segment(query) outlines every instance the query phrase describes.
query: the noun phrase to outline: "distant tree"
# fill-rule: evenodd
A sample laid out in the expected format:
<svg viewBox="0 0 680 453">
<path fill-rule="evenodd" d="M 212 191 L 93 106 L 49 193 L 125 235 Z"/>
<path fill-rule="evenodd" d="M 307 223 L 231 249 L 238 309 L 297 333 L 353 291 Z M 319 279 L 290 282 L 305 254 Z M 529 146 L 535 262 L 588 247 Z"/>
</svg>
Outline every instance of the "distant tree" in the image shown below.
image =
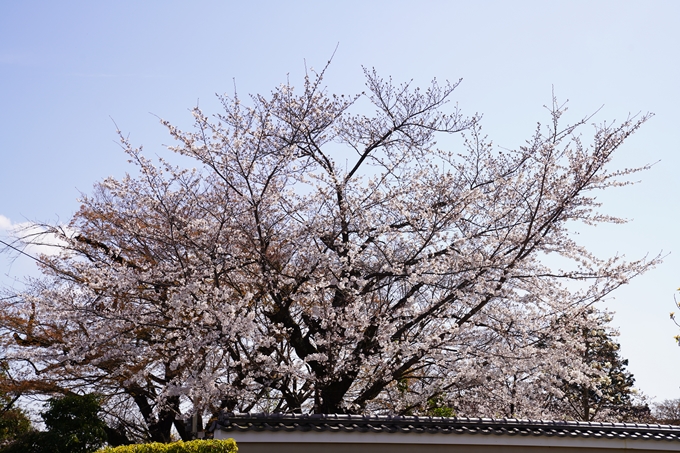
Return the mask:
<svg viewBox="0 0 680 453">
<path fill-rule="evenodd" d="M 677 425 L 680 425 L 680 399 L 667 399 L 658 404 L 653 405 L 653 415 L 658 423 Z"/>
<path fill-rule="evenodd" d="M 59 237 L 58 254 L 42 258 L 43 279 L 35 281 L 8 310 L 13 322 L 2 325 L 7 352 L 29 380 L 34 375 L 71 388 L 90 387 L 137 410 L 125 423 L 138 422 L 153 440 L 168 442 L 173 425 L 185 437 L 182 418 L 197 412 L 268 410 L 293 413 L 413 413 L 452 389 L 464 391 L 484 377 L 504 379 L 504 391 L 496 406 L 513 413 L 529 413 L 533 401 L 527 386 L 541 367 L 564 368 L 587 374 L 591 366 L 559 346 L 576 335 L 569 325 L 555 320 L 571 318 L 658 262 L 595 257 L 569 234 L 572 225 L 622 221 L 599 212 L 598 191 L 623 185 L 636 169 L 610 169 L 616 150 L 649 118 L 649 114 L 595 126 L 586 139 L 590 116 L 567 125 L 562 118 L 565 107 L 553 99 L 545 126 L 539 125 L 525 144 L 513 150 L 497 149 L 482 133 L 479 118 L 467 118 L 447 104 L 458 84 L 432 82 L 425 90 L 397 84 L 366 70 L 366 93 L 356 96 L 332 95 L 323 87 L 323 73 L 307 76 L 300 91 L 285 83 L 267 96 L 221 98 L 225 110 L 214 118 L 194 109 L 195 129 L 185 132 L 164 121 L 176 145 L 170 149 L 193 161 L 193 169 L 152 162 L 122 137 L 122 142 L 139 175 L 105 179 L 88 195 L 67 227 L 43 224 L 44 232 Z M 550 253 L 571 262 L 563 269 L 552 269 L 544 259 Z M 437 145 L 437 140 L 465 133 L 457 145 Z M 40 236 L 27 234 L 24 243 L 40 243 Z"/>
</svg>

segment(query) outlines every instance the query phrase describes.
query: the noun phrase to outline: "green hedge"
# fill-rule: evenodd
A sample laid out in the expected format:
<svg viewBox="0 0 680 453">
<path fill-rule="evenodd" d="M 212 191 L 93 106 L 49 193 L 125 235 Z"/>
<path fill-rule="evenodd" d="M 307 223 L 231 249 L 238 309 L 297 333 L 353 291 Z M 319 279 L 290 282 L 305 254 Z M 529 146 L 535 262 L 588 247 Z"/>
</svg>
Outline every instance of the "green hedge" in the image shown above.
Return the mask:
<svg viewBox="0 0 680 453">
<path fill-rule="evenodd" d="M 138 444 L 115 447 L 108 447 L 100 450 L 96 453 L 238 453 L 238 448 L 234 439 L 230 438 L 225 440 L 196 440 L 185 442 L 181 441 L 172 443 L 156 443 Z"/>
</svg>

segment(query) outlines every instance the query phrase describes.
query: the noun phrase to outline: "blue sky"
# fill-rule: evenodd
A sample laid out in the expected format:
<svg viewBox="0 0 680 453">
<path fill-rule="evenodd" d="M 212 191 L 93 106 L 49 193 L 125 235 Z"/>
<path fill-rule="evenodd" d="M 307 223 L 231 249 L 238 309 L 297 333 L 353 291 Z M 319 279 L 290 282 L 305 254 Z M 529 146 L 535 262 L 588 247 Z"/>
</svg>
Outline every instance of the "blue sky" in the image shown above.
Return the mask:
<svg viewBox="0 0 680 453">
<path fill-rule="evenodd" d="M 516 148 L 531 136 L 537 122 L 548 119 L 543 105 L 550 103 L 552 86 L 560 99 L 569 99 L 570 119 L 577 119 L 603 107 L 595 121 L 622 119 L 634 113 L 650 111 L 656 114 L 621 150 L 613 167 L 623 168 L 659 162 L 640 176 L 641 184 L 602 194 L 605 211 L 633 220 L 629 224 L 580 229 L 580 241 L 601 256 L 624 254 L 630 258 L 671 252 L 663 264 L 617 292 L 606 304 L 617 313 L 613 323 L 620 327 L 622 350 L 642 392 L 659 400 L 680 397 L 680 349 L 671 338 L 679 331 L 668 318 L 675 290 L 680 284 L 680 238 L 678 234 L 680 147 L 676 134 L 680 120 L 680 59 L 680 1 L 420 1 L 267 2 L 169 1 L 57 1 L 0 1 L 0 236 L 9 225 L 29 221 L 67 221 L 78 207 L 77 196 L 88 192 L 94 182 L 110 175 L 121 177 L 130 167 L 116 142 L 115 125 L 150 154 L 161 153 L 170 141 L 157 116 L 187 128 L 192 123 L 188 109 L 198 103 L 209 113 L 219 110 L 214 93 L 266 93 L 289 77 L 294 85 L 301 80 L 305 66 L 321 68 L 338 47 L 326 80 L 330 91 L 350 94 L 363 90 L 363 65 L 395 79 L 425 85 L 431 78 L 463 80 L 455 97 L 464 113 L 482 113 L 484 129 L 499 147 Z M 6 284 L 34 270 L 30 261 L 0 255 L 0 277 Z"/>
</svg>

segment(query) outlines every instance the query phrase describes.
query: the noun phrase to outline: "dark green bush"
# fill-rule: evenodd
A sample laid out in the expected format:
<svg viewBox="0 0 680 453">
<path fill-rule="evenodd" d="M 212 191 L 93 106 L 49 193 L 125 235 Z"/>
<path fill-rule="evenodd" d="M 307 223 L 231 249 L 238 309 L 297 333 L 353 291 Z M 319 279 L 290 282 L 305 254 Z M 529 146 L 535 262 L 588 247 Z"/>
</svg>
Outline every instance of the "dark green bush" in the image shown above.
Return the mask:
<svg viewBox="0 0 680 453">
<path fill-rule="evenodd" d="M 113 447 L 108 447 L 100 450 L 96 453 L 237 453 L 238 449 L 236 442 L 232 438 L 224 440 L 196 440 L 185 442 L 181 441 L 172 443 L 156 443 L 138 444 Z"/>
</svg>

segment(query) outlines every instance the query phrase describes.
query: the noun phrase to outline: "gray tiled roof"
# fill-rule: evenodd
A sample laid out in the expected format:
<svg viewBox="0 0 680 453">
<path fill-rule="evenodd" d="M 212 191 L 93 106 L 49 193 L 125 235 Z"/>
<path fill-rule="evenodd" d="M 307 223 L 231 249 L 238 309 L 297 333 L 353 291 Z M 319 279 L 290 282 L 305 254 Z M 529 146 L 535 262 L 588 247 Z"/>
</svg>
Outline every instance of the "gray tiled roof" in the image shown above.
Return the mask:
<svg viewBox="0 0 680 453">
<path fill-rule="evenodd" d="M 359 432 L 390 433 L 394 432 L 415 433 L 470 434 L 484 436 L 495 435 L 518 436 L 538 436 L 599 439 L 638 439 L 661 440 L 680 442 L 680 426 L 647 424 L 551 421 L 543 421 L 508 419 L 424 417 L 412 416 L 376 416 L 321 414 L 308 415 L 290 414 L 241 414 L 223 413 L 218 419 L 216 428 L 233 433 L 249 431 L 288 432 L 298 431 L 307 432 Z"/>
</svg>

